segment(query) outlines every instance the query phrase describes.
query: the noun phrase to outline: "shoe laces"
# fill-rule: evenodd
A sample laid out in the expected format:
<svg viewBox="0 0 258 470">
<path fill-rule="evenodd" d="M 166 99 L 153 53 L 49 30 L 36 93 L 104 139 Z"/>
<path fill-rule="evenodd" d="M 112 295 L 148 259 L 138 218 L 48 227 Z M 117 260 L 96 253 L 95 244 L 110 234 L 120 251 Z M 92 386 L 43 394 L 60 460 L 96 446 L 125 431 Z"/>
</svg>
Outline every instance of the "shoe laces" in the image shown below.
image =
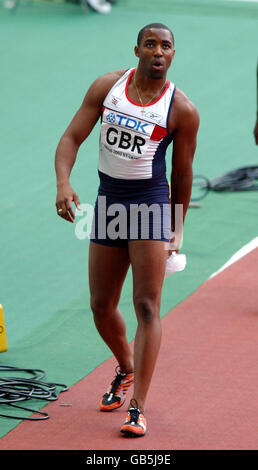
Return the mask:
<svg viewBox="0 0 258 470">
<path fill-rule="evenodd" d="M 114 380 L 112 381 L 111 385 L 111 389 L 109 393 L 109 395 L 114 395 L 118 392 L 119 386 L 120 386 L 123 379 L 126 375 L 126 374 L 121 372 L 121 370 L 118 365 L 115 370 L 116 372 L 116 376 Z"/>
<path fill-rule="evenodd" d="M 138 404 L 136 400 L 135 399 L 131 399 L 130 403 L 130 407 L 128 410 L 130 417 L 130 423 L 134 423 L 133 422 L 137 423 L 140 415 L 141 413 L 140 409 L 138 408 Z"/>
</svg>

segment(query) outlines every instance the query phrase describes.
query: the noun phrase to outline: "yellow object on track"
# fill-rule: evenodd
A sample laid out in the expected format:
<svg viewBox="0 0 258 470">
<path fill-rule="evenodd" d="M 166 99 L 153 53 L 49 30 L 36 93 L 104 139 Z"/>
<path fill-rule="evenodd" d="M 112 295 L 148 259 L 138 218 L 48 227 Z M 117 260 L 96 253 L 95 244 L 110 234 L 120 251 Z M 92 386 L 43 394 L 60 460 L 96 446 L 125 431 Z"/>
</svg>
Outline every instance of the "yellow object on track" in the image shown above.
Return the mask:
<svg viewBox="0 0 258 470">
<path fill-rule="evenodd" d="M 2 305 L 0 303 L 0 353 L 3 352 L 7 351 L 8 348 L 7 343 L 6 331 L 4 319 L 4 313 Z"/>
</svg>

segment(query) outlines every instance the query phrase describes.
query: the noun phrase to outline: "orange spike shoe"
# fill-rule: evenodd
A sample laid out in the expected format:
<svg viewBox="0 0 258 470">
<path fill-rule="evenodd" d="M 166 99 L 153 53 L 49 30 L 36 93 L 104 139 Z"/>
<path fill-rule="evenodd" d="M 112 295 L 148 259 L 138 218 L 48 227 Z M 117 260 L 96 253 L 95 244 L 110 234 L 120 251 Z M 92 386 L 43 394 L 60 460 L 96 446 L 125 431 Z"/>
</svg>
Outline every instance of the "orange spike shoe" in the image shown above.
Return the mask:
<svg viewBox="0 0 258 470">
<path fill-rule="evenodd" d="M 137 401 L 133 398 L 130 402 L 130 408 L 129 408 L 127 413 L 125 422 L 123 424 L 120 429 L 120 432 L 130 437 L 137 437 L 144 436 L 146 432 L 147 426 L 146 419 L 143 414 L 138 407 Z"/>
<path fill-rule="evenodd" d="M 121 371 L 118 365 L 116 371 L 116 376 L 109 387 L 107 391 L 102 398 L 99 405 L 101 411 L 111 411 L 115 409 L 120 408 L 124 404 L 128 388 L 133 384 L 134 376 L 133 372 L 127 374 Z"/>
</svg>

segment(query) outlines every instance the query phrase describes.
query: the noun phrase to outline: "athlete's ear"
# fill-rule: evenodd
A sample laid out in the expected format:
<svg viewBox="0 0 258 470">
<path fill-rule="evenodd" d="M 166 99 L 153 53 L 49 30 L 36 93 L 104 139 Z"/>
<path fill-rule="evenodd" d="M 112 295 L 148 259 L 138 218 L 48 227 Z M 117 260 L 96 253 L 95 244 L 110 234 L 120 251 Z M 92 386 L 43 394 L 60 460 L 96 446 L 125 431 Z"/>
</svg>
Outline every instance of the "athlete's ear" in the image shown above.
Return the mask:
<svg viewBox="0 0 258 470">
<path fill-rule="evenodd" d="M 175 55 L 175 49 L 173 49 L 171 59 L 170 65 L 172 63 Z"/>
<path fill-rule="evenodd" d="M 139 50 L 138 46 L 135 46 L 134 50 L 136 57 L 139 57 Z"/>
</svg>

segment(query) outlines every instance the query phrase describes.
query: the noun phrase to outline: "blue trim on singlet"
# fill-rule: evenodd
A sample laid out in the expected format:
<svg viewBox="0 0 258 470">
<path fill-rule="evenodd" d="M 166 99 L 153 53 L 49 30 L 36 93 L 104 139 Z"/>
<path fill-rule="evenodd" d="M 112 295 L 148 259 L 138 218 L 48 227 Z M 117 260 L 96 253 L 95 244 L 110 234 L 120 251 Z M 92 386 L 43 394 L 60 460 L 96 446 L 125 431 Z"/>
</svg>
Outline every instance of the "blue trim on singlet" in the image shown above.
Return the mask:
<svg viewBox="0 0 258 470">
<path fill-rule="evenodd" d="M 152 164 L 152 172 L 153 178 L 160 178 L 161 176 L 166 174 L 166 152 L 168 145 L 172 142 L 173 138 L 172 134 L 167 134 L 160 143 L 154 155 L 154 158 Z"/>
<path fill-rule="evenodd" d="M 174 88 L 170 103 L 168 110 L 166 124 L 167 131 L 169 134 L 169 117 L 170 113 L 174 98 L 176 89 L 176 86 L 174 86 Z"/>
<path fill-rule="evenodd" d="M 152 165 L 152 174 L 154 178 L 157 177 L 162 174 L 166 174 L 166 160 L 165 160 L 167 148 L 172 141 L 173 139 L 173 134 L 169 133 L 169 117 L 173 102 L 176 88 L 175 86 L 173 92 L 170 102 L 167 115 L 166 124 L 166 128 L 168 133 L 165 138 L 161 141 L 155 153 Z"/>
</svg>

